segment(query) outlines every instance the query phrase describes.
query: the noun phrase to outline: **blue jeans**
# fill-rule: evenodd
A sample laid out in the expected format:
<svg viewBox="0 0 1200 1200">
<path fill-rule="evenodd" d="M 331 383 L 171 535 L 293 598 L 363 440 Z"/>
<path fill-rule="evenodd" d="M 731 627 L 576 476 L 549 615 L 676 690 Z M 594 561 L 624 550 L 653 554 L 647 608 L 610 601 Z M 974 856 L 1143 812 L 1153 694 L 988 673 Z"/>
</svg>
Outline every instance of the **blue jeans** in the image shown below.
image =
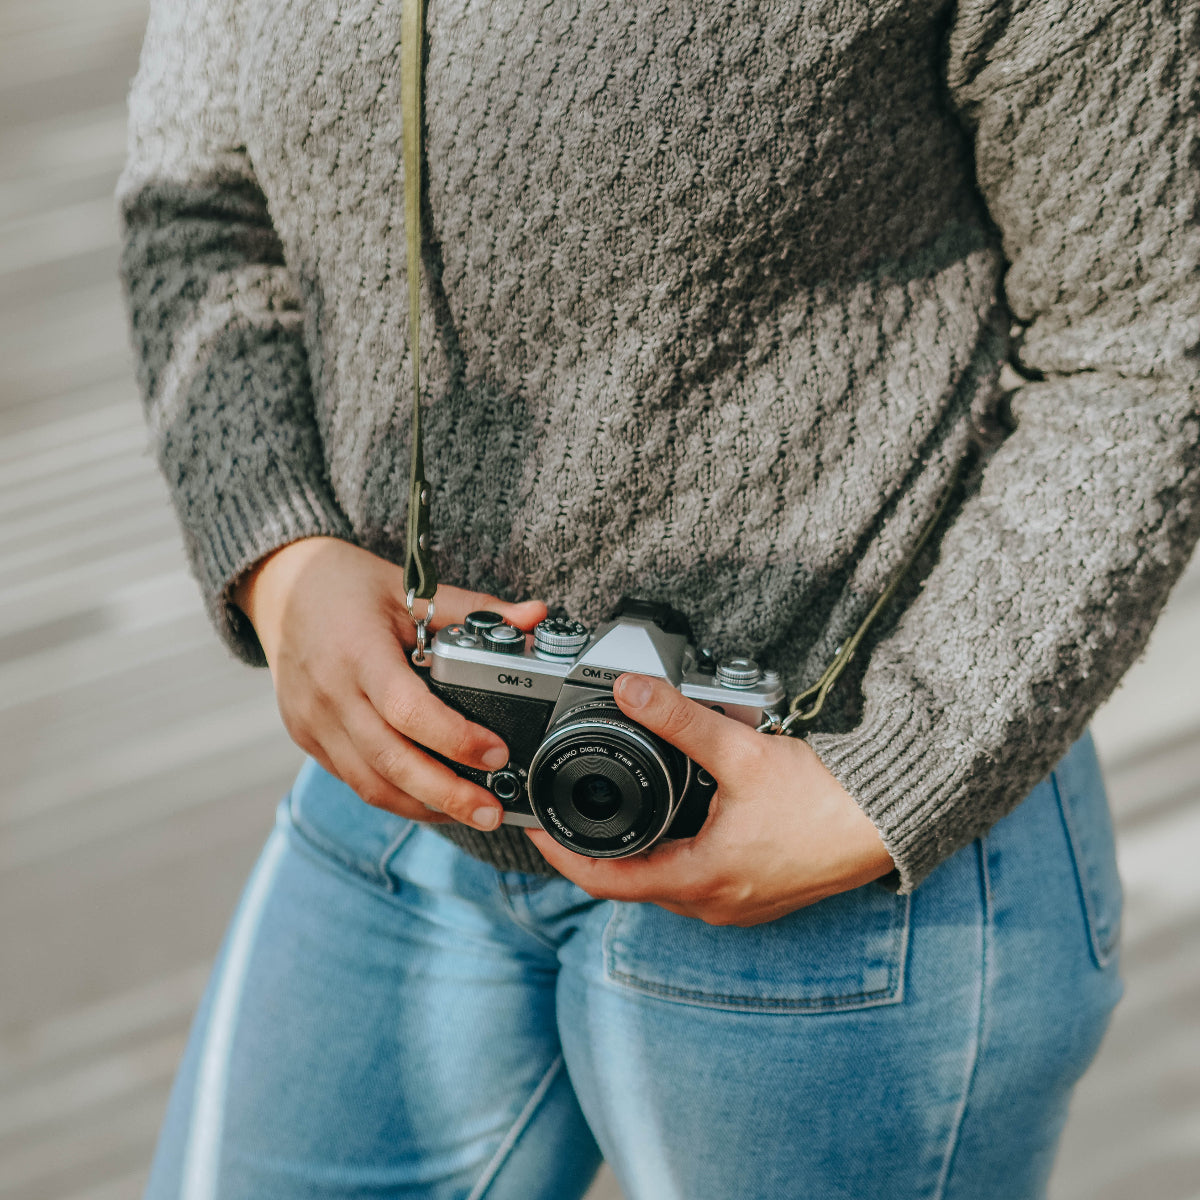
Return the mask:
<svg viewBox="0 0 1200 1200">
<path fill-rule="evenodd" d="M 714 928 L 651 906 L 597 902 L 565 880 L 500 872 L 470 858 L 428 829 L 368 806 L 310 762 L 300 774 L 247 888 L 219 959 L 176 1082 L 147 1193 L 151 1200 L 297 1200 L 351 1197 L 565 1200 L 584 1194 L 604 1154 L 629 1200 L 1021 1199 L 1042 1196 L 1073 1086 L 1093 1058 L 1121 990 L 1116 962 L 1120 899 L 1107 805 L 1091 742 L 1085 737 L 1015 812 L 943 865 L 909 897 L 872 884 L 753 929 Z"/>
</svg>

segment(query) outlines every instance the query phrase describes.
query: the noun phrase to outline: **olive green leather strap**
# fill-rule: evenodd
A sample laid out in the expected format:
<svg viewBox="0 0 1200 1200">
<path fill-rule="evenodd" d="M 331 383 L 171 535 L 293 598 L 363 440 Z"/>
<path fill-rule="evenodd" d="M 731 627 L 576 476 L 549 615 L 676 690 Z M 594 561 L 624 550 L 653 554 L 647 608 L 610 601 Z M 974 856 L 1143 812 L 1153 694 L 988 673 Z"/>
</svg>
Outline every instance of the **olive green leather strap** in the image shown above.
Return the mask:
<svg viewBox="0 0 1200 1200">
<path fill-rule="evenodd" d="M 405 218 L 407 245 L 407 269 L 413 385 L 410 480 L 404 577 L 410 610 L 414 598 L 432 600 L 437 586 L 437 575 L 430 544 L 430 489 L 424 476 L 420 379 L 420 354 L 421 174 L 422 88 L 424 23 L 424 0 L 403 0 L 401 32 L 401 77 L 405 187 Z"/>
<path fill-rule="evenodd" d="M 933 515 L 923 528 L 908 555 L 852 635 L 838 649 L 832 661 L 816 682 L 793 698 L 789 706 L 789 714 L 780 722 L 768 722 L 760 728 L 765 732 L 802 736 L 806 729 L 821 713 L 829 692 L 851 661 L 874 621 L 893 598 L 910 571 L 916 559 L 928 543 L 943 519 L 965 471 L 967 460 L 963 459 L 955 468 Z"/>
</svg>

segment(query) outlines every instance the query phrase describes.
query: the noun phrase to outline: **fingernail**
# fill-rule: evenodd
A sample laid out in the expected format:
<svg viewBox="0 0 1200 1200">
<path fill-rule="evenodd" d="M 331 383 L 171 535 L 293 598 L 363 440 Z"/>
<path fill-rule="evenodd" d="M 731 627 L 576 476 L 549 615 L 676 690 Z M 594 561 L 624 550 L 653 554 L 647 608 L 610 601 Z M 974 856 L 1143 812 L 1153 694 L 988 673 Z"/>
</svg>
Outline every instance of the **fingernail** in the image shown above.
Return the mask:
<svg viewBox="0 0 1200 1200">
<path fill-rule="evenodd" d="M 627 675 L 620 680 L 621 699 L 632 707 L 641 707 L 649 700 L 651 693 L 651 686 L 649 681 L 642 676 L 632 675 Z"/>
<path fill-rule="evenodd" d="M 493 830 L 500 824 L 501 812 L 493 807 L 486 807 L 480 806 L 473 814 L 471 823 L 481 830 L 489 831 Z"/>
<path fill-rule="evenodd" d="M 508 752 L 505 746 L 496 746 L 486 751 L 481 758 L 483 765 L 490 770 L 495 770 L 504 766 L 508 760 Z"/>
</svg>

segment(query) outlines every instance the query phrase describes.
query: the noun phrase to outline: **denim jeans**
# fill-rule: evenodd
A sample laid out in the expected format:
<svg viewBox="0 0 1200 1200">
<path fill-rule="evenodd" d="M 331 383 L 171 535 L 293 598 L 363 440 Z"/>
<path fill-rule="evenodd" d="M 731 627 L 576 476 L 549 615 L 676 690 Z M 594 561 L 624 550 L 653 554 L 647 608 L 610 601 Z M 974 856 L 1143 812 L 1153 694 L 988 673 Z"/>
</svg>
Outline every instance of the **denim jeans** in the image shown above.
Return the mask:
<svg viewBox="0 0 1200 1200">
<path fill-rule="evenodd" d="M 595 901 L 566 880 L 500 872 L 469 857 L 428 829 L 368 806 L 310 762 L 300 774 L 244 894 L 198 1014 L 164 1126 L 147 1194 L 152 1200 L 299 1200 L 350 1197 L 563 1200 L 583 1196 L 603 1154 L 630 1200 L 867 1199 L 1016 1200 L 1043 1195 L 1072 1088 L 1094 1056 L 1121 989 L 1116 962 L 1120 899 L 1107 805 L 1092 745 L 1085 737 L 1012 814 L 938 868 L 910 897 L 871 884 L 754 929 L 717 928 L 649 906 Z"/>
</svg>

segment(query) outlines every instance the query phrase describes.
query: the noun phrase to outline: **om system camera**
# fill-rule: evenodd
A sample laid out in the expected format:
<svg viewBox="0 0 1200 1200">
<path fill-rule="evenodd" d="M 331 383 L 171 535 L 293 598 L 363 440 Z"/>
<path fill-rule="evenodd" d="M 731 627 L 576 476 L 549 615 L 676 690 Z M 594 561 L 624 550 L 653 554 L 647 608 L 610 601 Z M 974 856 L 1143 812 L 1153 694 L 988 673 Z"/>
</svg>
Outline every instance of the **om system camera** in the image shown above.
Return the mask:
<svg viewBox="0 0 1200 1200">
<path fill-rule="evenodd" d="M 471 612 L 463 623 L 438 630 L 431 647 L 430 689 L 445 703 L 504 738 L 511 755 L 505 768 L 488 773 L 446 760 L 456 773 L 488 789 L 504 806 L 503 823 L 540 827 L 569 849 L 589 857 L 624 857 L 643 851 L 663 836 L 691 837 L 702 827 L 716 784 L 709 774 L 668 743 L 623 714 L 612 697 L 613 684 L 624 671 L 664 678 L 690 699 L 753 726 L 780 709 L 785 696 L 778 676 L 743 655 L 719 660 L 693 646 L 685 617 L 663 604 L 624 599 L 615 619 L 593 630 L 569 618 L 549 617 L 528 636 L 490 612 Z"/>
</svg>

